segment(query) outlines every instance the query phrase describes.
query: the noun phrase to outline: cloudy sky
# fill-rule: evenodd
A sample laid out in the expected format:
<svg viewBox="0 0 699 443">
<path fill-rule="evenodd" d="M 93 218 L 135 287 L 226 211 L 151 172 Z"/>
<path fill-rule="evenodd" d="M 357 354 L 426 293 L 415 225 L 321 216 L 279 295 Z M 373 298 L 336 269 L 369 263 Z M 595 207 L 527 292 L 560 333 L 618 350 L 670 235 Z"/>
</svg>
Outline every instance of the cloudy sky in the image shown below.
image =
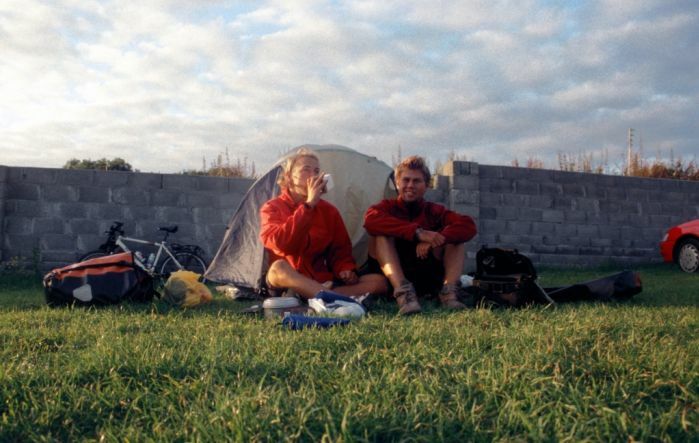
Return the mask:
<svg viewBox="0 0 699 443">
<path fill-rule="evenodd" d="M 610 163 L 621 162 L 630 126 L 649 157 L 659 152 L 691 159 L 699 152 L 699 4 L 696 0 L 508 1 L 486 0 L 277 1 L 153 0 L 130 1 L 50 0 L 3 0 L 0 4 L 0 165 L 60 167 L 70 158 L 123 157 L 140 171 L 174 172 L 198 167 L 228 149 L 231 157 L 254 161 L 258 170 L 266 169 L 284 150 L 305 143 L 345 145 L 390 162 L 400 146 L 403 155 L 421 153 L 436 161 L 451 153 L 486 164 L 509 164 L 513 159 L 540 158 L 553 168 L 558 153 L 607 153 Z"/>
</svg>

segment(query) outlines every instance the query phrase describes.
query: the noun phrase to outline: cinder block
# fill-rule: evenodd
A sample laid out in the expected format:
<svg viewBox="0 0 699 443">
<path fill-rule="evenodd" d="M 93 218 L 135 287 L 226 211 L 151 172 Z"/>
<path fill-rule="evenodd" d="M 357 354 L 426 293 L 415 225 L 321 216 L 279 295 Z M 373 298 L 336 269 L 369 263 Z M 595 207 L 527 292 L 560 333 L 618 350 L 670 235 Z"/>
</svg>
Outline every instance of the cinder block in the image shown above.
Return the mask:
<svg viewBox="0 0 699 443">
<path fill-rule="evenodd" d="M 56 177 L 57 171 L 62 171 L 56 169 L 48 168 L 22 167 L 20 168 L 10 168 L 7 181 L 11 183 L 21 182 L 39 184 L 52 184 L 56 182 Z"/>
<path fill-rule="evenodd" d="M 65 234 L 65 223 L 63 219 L 57 218 L 35 218 L 33 224 L 33 231 L 34 235 L 40 236 L 46 234 Z"/>
<path fill-rule="evenodd" d="M 196 186 L 194 190 L 211 192 L 211 191 L 223 193 L 228 191 L 229 183 L 228 178 L 224 177 L 202 176 L 196 176 Z"/>
<path fill-rule="evenodd" d="M 4 223 L 4 233 L 9 234 L 25 235 L 29 235 L 33 233 L 33 218 L 27 217 L 21 217 L 13 216 L 11 217 L 6 217 Z"/>
<path fill-rule="evenodd" d="M 590 241 L 590 245 L 594 247 L 601 248 L 609 248 L 612 246 L 612 242 L 610 238 L 605 238 L 597 237 L 595 238 L 591 238 Z"/>
<path fill-rule="evenodd" d="M 191 190 L 195 190 L 197 185 L 197 176 L 179 175 L 163 175 L 163 189 L 185 190 L 189 191 Z"/>
<path fill-rule="evenodd" d="M 550 195 L 532 195 L 528 197 L 528 205 L 533 208 L 538 208 L 542 209 L 553 208 L 553 197 Z"/>
<path fill-rule="evenodd" d="M 185 203 L 184 207 L 189 208 L 207 207 L 222 208 L 222 202 L 227 200 L 227 195 L 225 194 L 210 195 L 210 194 L 199 192 L 190 192 L 182 195 L 186 203 Z"/>
<path fill-rule="evenodd" d="M 569 210 L 573 208 L 573 197 L 563 195 L 557 196 L 553 198 L 553 208 L 563 210 Z"/>
<path fill-rule="evenodd" d="M 483 179 L 483 177 L 480 181 L 480 189 L 490 192 L 501 193 L 509 193 L 514 192 L 514 189 L 512 180 L 506 179 Z"/>
<path fill-rule="evenodd" d="M 597 247 L 590 246 L 586 247 L 580 247 L 579 250 L 579 254 L 584 255 L 599 255 L 603 254 L 604 250 L 602 247 Z"/>
<path fill-rule="evenodd" d="M 519 194 L 509 193 L 505 193 L 507 194 L 502 194 L 502 198 L 503 206 L 509 206 L 520 207 L 529 206 L 529 200 L 530 196 Z"/>
<path fill-rule="evenodd" d="M 589 213 L 596 213 L 600 211 L 599 202 L 597 199 L 585 198 L 582 197 L 572 198 L 572 209 L 582 211 Z"/>
<path fill-rule="evenodd" d="M 38 201 L 20 200 L 12 200 L 8 199 L 5 203 L 5 217 L 12 216 L 12 215 L 30 217 L 40 217 L 47 216 L 49 208 L 47 204 L 42 204 Z"/>
<path fill-rule="evenodd" d="M 126 186 L 133 188 L 144 190 L 153 190 L 162 189 L 163 185 L 163 178 L 164 174 L 148 173 L 135 173 L 127 175 L 127 181 Z"/>
<path fill-rule="evenodd" d="M 588 198 L 593 199 L 603 199 L 607 198 L 607 189 L 603 187 L 593 184 L 584 184 L 585 189 L 585 193 Z"/>
<path fill-rule="evenodd" d="M 240 194 L 244 195 L 250 188 L 255 181 L 251 179 L 237 178 L 228 179 L 228 193 Z"/>
<path fill-rule="evenodd" d="M 69 185 L 73 185 L 88 186 L 94 184 L 94 176 L 96 171 L 92 170 L 74 170 L 64 169 L 58 171 L 56 178 L 56 184 Z"/>
<path fill-rule="evenodd" d="M 506 230 L 506 220 L 495 219 L 497 220 L 481 220 L 480 224 L 482 227 L 483 235 L 489 234 L 494 235 L 498 233 Z"/>
<path fill-rule="evenodd" d="M 51 186 L 42 186 L 40 189 L 40 200 L 46 201 L 57 202 L 61 201 L 66 202 L 76 202 L 78 199 L 78 192 L 75 186 L 55 184 Z"/>
<path fill-rule="evenodd" d="M 650 224 L 653 226 L 665 227 L 666 229 L 671 227 L 673 220 L 672 216 L 668 215 L 649 215 Z"/>
<path fill-rule="evenodd" d="M 577 230 L 578 236 L 589 238 L 599 236 L 599 227 L 595 225 L 578 225 Z"/>
<path fill-rule="evenodd" d="M 481 219 L 495 219 L 496 217 L 496 209 L 492 207 L 482 207 L 481 206 L 479 215 Z"/>
<path fill-rule="evenodd" d="M 643 205 L 641 209 L 643 213 L 643 214 L 650 215 L 658 215 L 663 213 L 662 207 L 661 203 L 657 202 L 648 202 Z"/>
<path fill-rule="evenodd" d="M 620 203 L 623 200 L 611 200 L 602 200 L 598 201 L 598 208 L 601 213 L 610 214 L 618 214 L 621 212 L 621 208 Z"/>
<path fill-rule="evenodd" d="M 479 219 L 479 207 L 474 205 L 469 205 L 457 204 L 450 209 L 460 214 L 467 215 L 477 220 Z"/>
<path fill-rule="evenodd" d="M 218 224 L 227 222 L 233 214 L 224 214 L 224 212 L 217 209 L 211 208 L 207 208 L 203 207 L 201 208 L 192 208 L 192 217 L 195 224 L 200 225 L 204 225 L 213 223 Z"/>
<path fill-rule="evenodd" d="M 580 248 L 576 246 L 563 244 L 562 244 L 555 246 L 555 250 L 556 254 L 570 255 L 574 255 L 579 253 Z"/>
<path fill-rule="evenodd" d="M 122 187 L 120 188 L 112 188 L 111 195 L 111 202 L 119 204 L 133 206 L 144 206 L 151 205 L 150 198 L 150 192 L 147 190 L 137 189 L 130 187 Z"/>
<path fill-rule="evenodd" d="M 452 189 L 449 193 L 450 201 L 450 205 L 458 204 L 477 205 L 480 203 L 479 192 L 480 191 L 456 189 Z"/>
<path fill-rule="evenodd" d="M 685 203 L 673 202 L 667 202 L 661 204 L 662 213 L 667 214 L 675 214 L 682 213 L 684 209 L 687 205 Z"/>
<path fill-rule="evenodd" d="M 522 194 L 534 195 L 539 194 L 539 184 L 533 181 L 528 180 L 524 179 L 514 180 L 514 192 Z"/>
<path fill-rule="evenodd" d="M 581 211 L 574 211 L 564 211 L 564 221 L 567 223 L 585 223 L 587 220 L 586 213 Z"/>
<path fill-rule="evenodd" d="M 25 200 L 35 201 L 39 200 L 39 190 L 40 186 L 38 184 L 21 182 L 11 182 L 7 184 L 6 193 L 6 199 L 10 199 Z"/>
<path fill-rule="evenodd" d="M 9 167 L 1 165 L 0 166 L 0 183 L 4 183 L 7 182 L 9 174 Z"/>
<path fill-rule="evenodd" d="M 542 254 L 555 254 L 556 252 L 557 246 L 548 245 L 540 244 L 535 244 L 537 245 L 532 245 L 532 252 Z"/>
<path fill-rule="evenodd" d="M 428 189 L 425 194 L 424 198 L 428 201 L 437 203 L 441 204 L 446 205 L 444 192 L 438 189 Z"/>
<path fill-rule="evenodd" d="M 127 186 L 129 182 L 131 175 L 135 175 L 136 173 L 124 171 L 95 171 L 94 180 L 94 184 L 98 186 L 113 187 L 120 187 Z"/>
<path fill-rule="evenodd" d="M 646 190 L 633 188 L 628 188 L 627 191 L 627 198 L 630 200 L 637 202 L 644 202 L 648 201 L 648 193 Z"/>
<path fill-rule="evenodd" d="M 621 239 L 624 240 L 633 240 L 641 236 L 642 235 L 642 231 L 640 228 L 625 226 L 621 228 Z"/>
<path fill-rule="evenodd" d="M 554 231 L 553 231 L 557 238 L 569 238 L 573 237 L 577 235 L 577 226 L 574 224 L 563 223 L 559 223 L 554 225 Z"/>
<path fill-rule="evenodd" d="M 465 175 L 459 175 L 450 177 L 450 183 L 452 188 L 461 189 L 469 191 L 478 190 L 479 188 L 479 178 L 475 176 Z"/>
<path fill-rule="evenodd" d="M 99 187 L 80 187 L 78 190 L 78 201 L 85 203 L 106 203 L 110 201 L 110 192 L 109 188 Z"/>
<path fill-rule="evenodd" d="M 123 221 L 130 224 L 129 222 L 155 220 L 159 218 L 158 209 L 162 207 L 142 206 L 122 206 L 122 215 Z M 167 221 L 163 222 L 167 224 Z M 128 230 L 125 232 L 129 232 Z"/>
<path fill-rule="evenodd" d="M 684 202 L 685 200 L 685 195 L 684 193 L 676 192 L 667 192 L 666 194 L 665 192 L 665 197 L 662 201 L 669 202 Z"/>
<path fill-rule="evenodd" d="M 90 204 L 87 209 L 87 218 L 95 220 L 107 220 L 111 222 L 114 221 L 123 221 L 124 219 L 123 206 L 115 204 Z"/>
<path fill-rule="evenodd" d="M 150 201 L 153 206 L 170 206 L 174 207 L 181 206 L 186 206 L 187 200 L 184 193 L 177 191 L 163 190 L 158 189 L 151 191 Z"/>
<path fill-rule="evenodd" d="M 481 206 L 499 206 L 504 204 L 503 199 L 503 194 L 499 193 L 483 192 L 482 189 L 479 193 L 480 201 Z"/>
<path fill-rule="evenodd" d="M 497 219 L 504 220 L 518 220 L 518 212 L 519 212 L 518 208 L 506 206 L 496 207 L 496 215 Z"/>
<path fill-rule="evenodd" d="M 543 210 L 534 208 L 524 207 L 519 207 L 518 212 L 519 216 L 519 220 L 524 221 L 543 221 Z"/>
<path fill-rule="evenodd" d="M 89 219 L 75 219 L 68 222 L 68 232 L 76 237 L 82 234 L 87 234 L 100 232 L 100 224 L 98 221 Z"/>
<path fill-rule="evenodd" d="M 479 167 L 479 175 L 481 179 L 498 179 L 503 177 L 503 166 L 484 165 L 480 164 Z"/>
<path fill-rule="evenodd" d="M 193 218 L 190 210 L 186 208 L 182 208 L 164 207 L 162 210 L 162 217 L 163 223 L 168 224 L 176 224 L 189 222 L 189 223 L 193 222 Z"/>
<path fill-rule="evenodd" d="M 26 257 L 31 256 L 33 250 L 39 248 L 39 241 L 38 237 L 32 234 L 28 235 L 22 234 L 13 234 L 5 233 L 4 240 L 4 246 L 3 250 L 4 256 L 13 257 L 11 256 L 21 255 Z"/>
<path fill-rule="evenodd" d="M 40 237 L 40 244 L 42 250 L 68 250 L 72 251 L 76 249 L 76 243 L 74 235 L 60 234 L 46 234 Z"/>
<path fill-rule="evenodd" d="M 559 223 L 564 221 L 564 212 L 560 210 L 550 209 L 546 209 L 541 212 L 541 220 L 545 222 L 550 222 Z"/>
<path fill-rule="evenodd" d="M 540 183 L 539 189 L 541 195 L 554 196 L 563 195 L 563 186 L 558 183 L 549 182 Z"/>
<path fill-rule="evenodd" d="M 555 231 L 557 223 L 545 222 L 533 222 L 532 225 L 531 233 L 535 235 L 549 235 Z"/>
<path fill-rule="evenodd" d="M 433 176 L 433 187 L 440 190 L 447 193 L 450 187 L 450 181 L 448 176 L 442 175 L 437 174 Z"/>
<path fill-rule="evenodd" d="M 607 188 L 606 192 L 607 194 L 606 198 L 610 203 L 614 203 L 618 201 L 624 200 L 627 198 L 626 193 L 626 189 L 622 187 L 614 187 L 612 188 Z"/>
<path fill-rule="evenodd" d="M 520 238 L 518 235 L 513 235 L 502 233 L 498 234 L 497 235 L 497 241 L 500 246 L 505 247 L 511 247 L 515 244 L 519 242 Z"/>
<path fill-rule="evenodd" d="M 619 203 L 619 210 L 624 213 L 631 215 L 640 215 L 641 213 L 640 207 L 640 203 L 632 201 L 623 201 Z"/>
<path fill-rule="evenodd" d="M 586 215 L 586 221 L 588 224 L 599 225 L 609 225 L 609 217 L 608 215 L 591 212 L 587 212 Z"/>
<path fill-rule="evenodd" d="M 585 196 L 585 187 L 578 183 L 564 183 L 563 186 L 563 194 L 570 197 L 581 197 Z"/>
<path fill-rule="evenodd" d="M 75 203 L 67 202 L 65 203 L 58 203 L 57 207 L 59 216 L 65 219 L 76 218 L 86 218 L 87 212 L 87 205 L 80 203 Z"/>
</svg>

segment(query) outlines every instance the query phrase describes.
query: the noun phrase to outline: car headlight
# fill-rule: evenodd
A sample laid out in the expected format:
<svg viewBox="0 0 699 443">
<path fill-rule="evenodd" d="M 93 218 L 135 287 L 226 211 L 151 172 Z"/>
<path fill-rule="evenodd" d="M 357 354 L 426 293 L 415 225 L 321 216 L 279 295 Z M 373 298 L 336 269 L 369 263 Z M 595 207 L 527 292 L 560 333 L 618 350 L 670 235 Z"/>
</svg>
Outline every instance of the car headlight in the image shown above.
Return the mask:
<svg viewBox="0 0 699 443">
<path fill-rule="evenodd" d="M 663 242 L 667 241 L 668 237 L 668 233 L 665 233 L 661 241 L 662 242 Z"/>
</svg>

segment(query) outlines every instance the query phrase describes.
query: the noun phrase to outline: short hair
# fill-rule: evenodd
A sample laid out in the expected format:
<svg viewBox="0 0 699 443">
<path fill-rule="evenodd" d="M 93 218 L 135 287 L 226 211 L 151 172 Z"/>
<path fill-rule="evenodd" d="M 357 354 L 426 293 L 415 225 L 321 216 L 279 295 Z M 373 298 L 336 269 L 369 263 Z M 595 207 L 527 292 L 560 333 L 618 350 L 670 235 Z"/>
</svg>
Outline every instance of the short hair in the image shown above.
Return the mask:
<svg viewBox="0 0 699 443">
<path fill-rule="evenodd" d="M 302 147 L 292 154 L 287 157 L 284 162 L 282 166 L 282 170 L 277 180 L 278 185 L 283 189 L 289 185 L 290 181 L 289 181 L 291 172 L 296 161 L 301 158 L 304 157 L 314 158 L 315 160 L 319 161 L 317 154 L 312 150 L 308 148 Z"/>
<path fill-rule="evenodd" d="M 430 184 L 431 174 L 427 166 L 425 161 L 422 157 L 414 155 L 415 156 L 410 156 L 401 161 L 395 168 L 394 172 L 396 179 L 399 179 L 403 172 L 407 170 L 416 170 L 422 172 L 426 183 L 428 186 Z"/>
</svg>

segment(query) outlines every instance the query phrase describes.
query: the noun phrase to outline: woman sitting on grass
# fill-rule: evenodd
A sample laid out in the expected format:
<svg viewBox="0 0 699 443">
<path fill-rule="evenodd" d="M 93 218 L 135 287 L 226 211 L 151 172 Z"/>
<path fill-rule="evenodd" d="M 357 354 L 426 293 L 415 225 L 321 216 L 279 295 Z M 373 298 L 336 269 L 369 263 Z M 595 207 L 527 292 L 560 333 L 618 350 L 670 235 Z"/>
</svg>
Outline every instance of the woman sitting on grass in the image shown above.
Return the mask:
<svg viewBox="0 0 699 443">
<path fill-rule="evenodd" d="M 313 151 L 302 148 L 287 159 L 278 183 L 282 191 L 280 196 L 265 203 L 261 209 L 261 239 L 266 249 L 270 264 L 266 279 L 267 286 L 275 293 L 289 288 L 305 298 L 312 298 L 321 290 L 331 289 L 340 294 L 351 296 L 359 296 L 367 294 L 380 294 L 387 291 L 386 279 L 381 274 L 370 274 L 358 276 L 352 253 L 352 245 L 339 211 L 331 204 L 321 198 L 326 191 L 318 159 Z"/>
</svg>

